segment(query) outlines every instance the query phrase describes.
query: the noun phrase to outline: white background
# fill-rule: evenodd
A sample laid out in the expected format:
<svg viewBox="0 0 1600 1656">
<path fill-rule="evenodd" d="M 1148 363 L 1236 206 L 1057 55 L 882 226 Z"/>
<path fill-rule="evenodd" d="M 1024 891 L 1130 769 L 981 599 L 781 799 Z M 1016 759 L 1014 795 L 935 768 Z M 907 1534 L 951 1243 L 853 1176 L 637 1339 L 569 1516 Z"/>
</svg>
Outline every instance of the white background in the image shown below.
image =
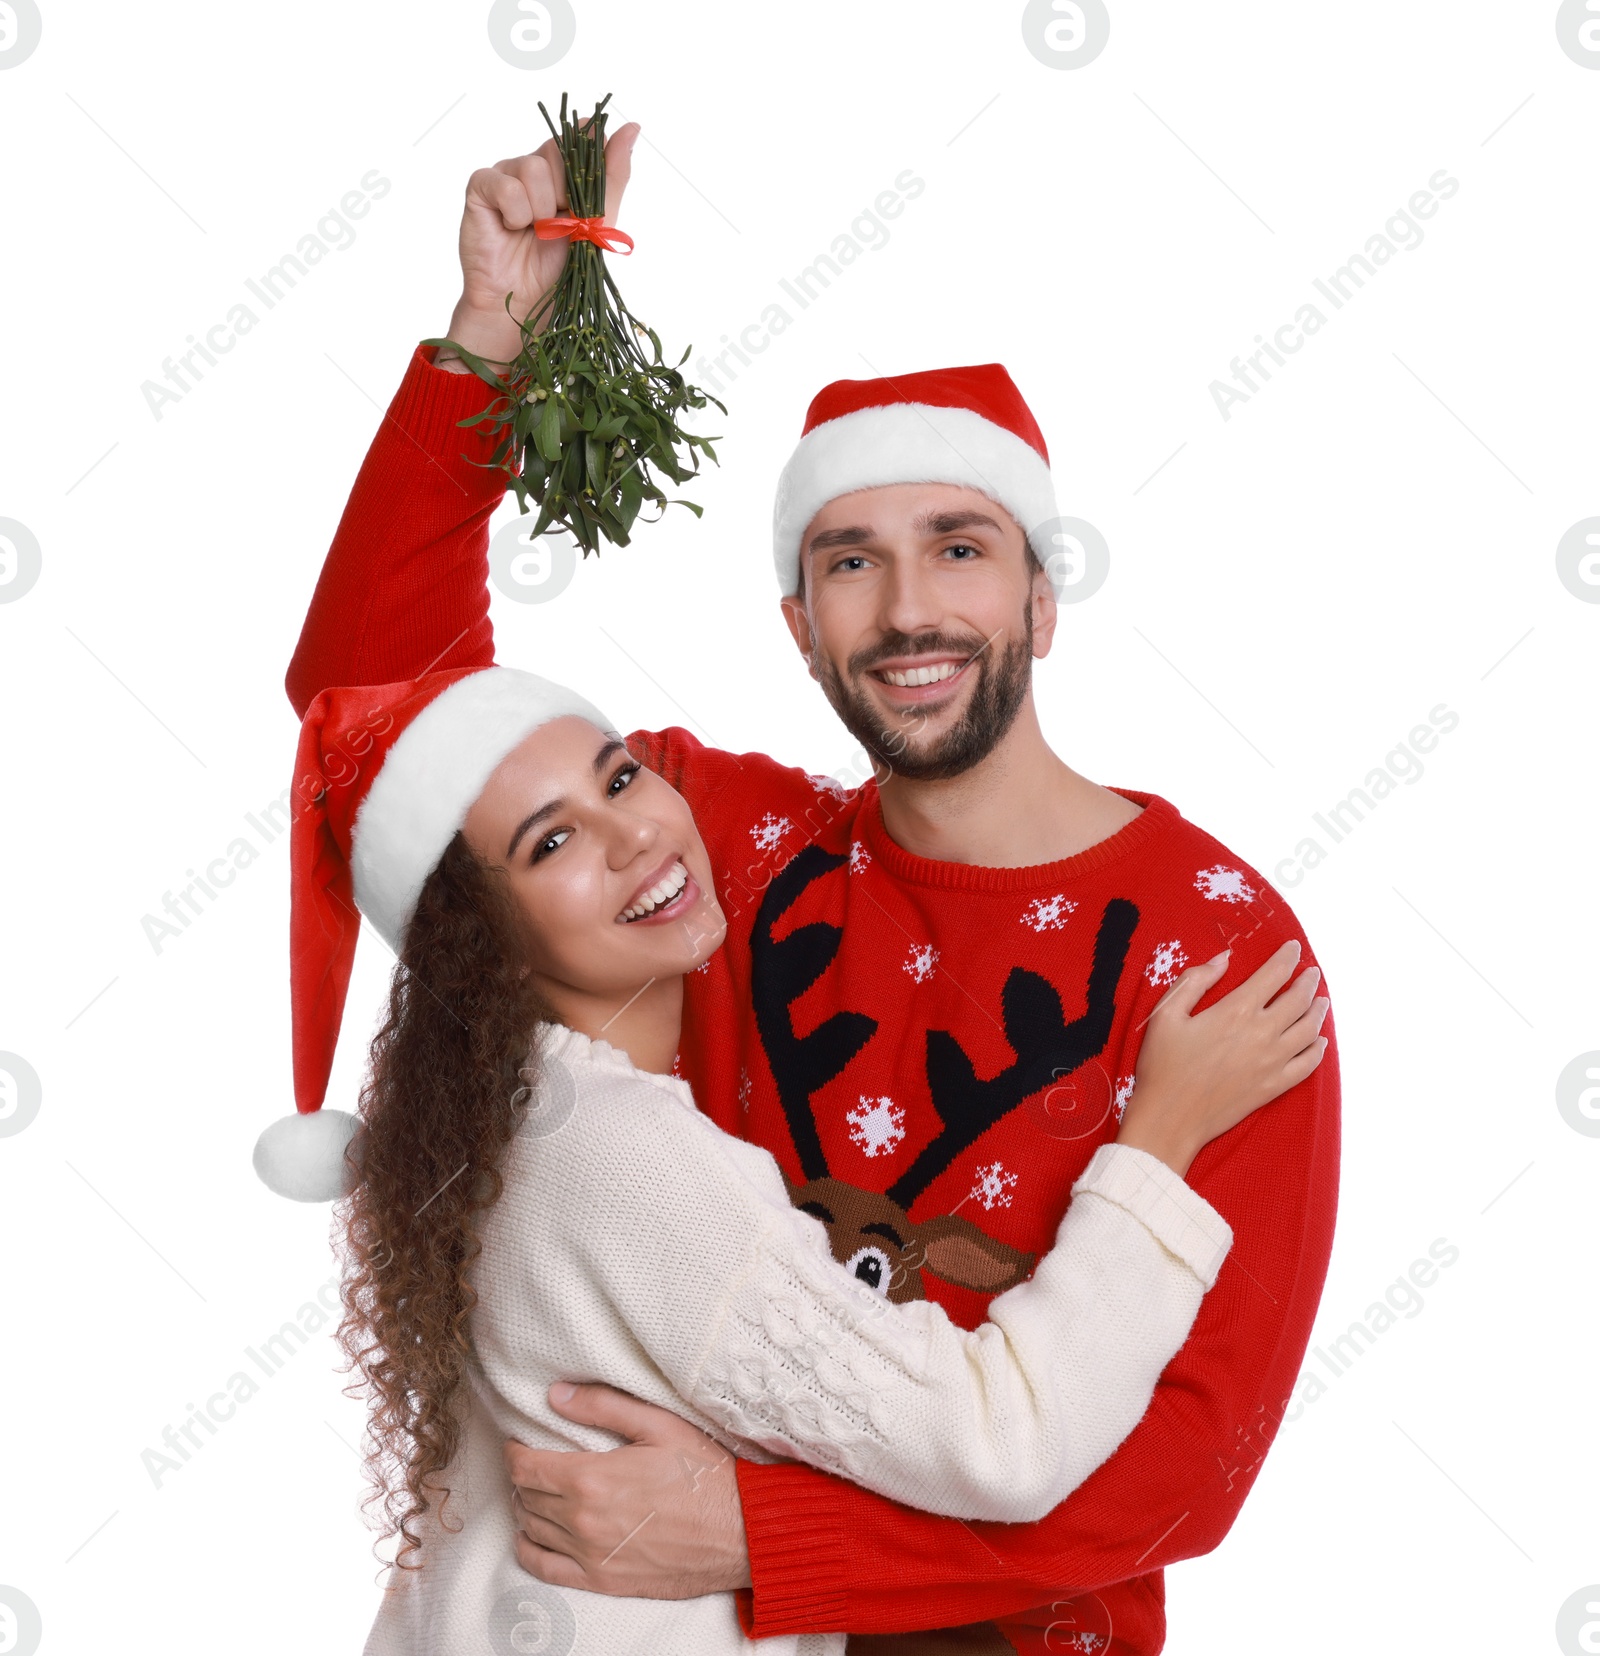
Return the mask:
<svg viewBox="0 0 1600 1656">
<path fill-rule="evenodd" d="M 356 1512 L 360 1419 L 322 1335 L 157 1488 L 140 1457 L 331 1276 L 327 1212 L 270 1197 L 249 1167 L 259 1129 L 290 1108 L 284 839 L 158 954 L 140 924 L 287 785 L 295 726 L 280 680 L 353 475 L 415 343 L 448 324 L 461 193 L 469 172 L 542 139 L 535 101 L 613 93 L 616 118 L 642 120 L 617 280 L 674 352 L 744 328 L 907 167 L 923 195 L 729 387 L 722 468 L 689 492 L 700 502 L 588 565 L 553 605 L 495 602 L 501 658 L 577 684 L 627 726 L 687 723 L 712 740 L 832 771 L 853 753 L 780 629 L 766 536 L 772 486 L 811 395 L 830 378 L 999 359 L 1012 369 L 1050 441 L 1062 507 L 1107 537 L 1110 579 L 1064 620 L 1037 689 L 1056 750 L 1095 780 L 1157 791 L 1279 883 L 1316 943 L 1336 1005 L 1346 1109 L 1341 1219 L 1316 1342 L 1337 1336 L 1441 1236 L 1461 1257 L 1361 1360 L 1287 1424 L 1222 1549 L 1168 1573 L 1174 1653 L 1554 1649 L 1558 1607 L 1600 1574 L 1594 1372 L 1599 1145 L 1557 1112 L 1556 1076 L 1599 1041 L 1594 864 L 1597 608 L 1556 579 L 1557 540 L 1599 509 L 1594 176 L 1600 82 L 1559 48 L 1554 1 L 1286 6 L 1113 1 L 1109 47 L 1065 73 L 1026 50 L 1019 4 L 579 5 L 577 42 L 558 68 L 518 70 L 491 50 L 484 4 L 277 8 L 45 3 L 40 47 L 0 75 L 1 511 L 42 545 L 38 584 L 0 612 L 4 853 L 0 1041 L 42 1077 L 38 1119 L 0 1142 L 0 1399 L 5 1435 L 0 1578 L 40 1606 L 46 1652 L 357 1650 L 374 1610 L 376 1565 Z M 1209 390 L 1442 168 L 1460 189 L 1260 392 L 1222 418 Z M 393 188 L 197 386 L 155 418 L 141 390 L 374 168 Z M 1335 846 L 1314 824 L 1442 703 L 1460 718 L 1408 782 Z M 352 1101 L 387 962 L 367 937 L 330 1102 Z M 1283 861 L 1309 833 L 1331 849 L 1308 874 Z"/>
</svg>

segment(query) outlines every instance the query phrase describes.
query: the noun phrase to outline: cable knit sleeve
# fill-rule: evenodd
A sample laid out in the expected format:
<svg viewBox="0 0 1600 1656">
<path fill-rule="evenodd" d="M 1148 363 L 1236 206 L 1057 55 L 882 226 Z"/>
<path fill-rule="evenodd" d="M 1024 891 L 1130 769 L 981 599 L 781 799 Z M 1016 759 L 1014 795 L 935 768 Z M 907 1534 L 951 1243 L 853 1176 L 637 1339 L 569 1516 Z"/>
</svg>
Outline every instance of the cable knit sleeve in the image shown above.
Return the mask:
<svg viewBox="0 0 1600 1656">
<path fill-rule="evenodd" d="M 751 1267 L 734 1286 L 688 1399 L 731 1431 L 909 1505 L 948 1516 L 1009 1522 L 1035 1521 L 1056 1506 L 1110 1456 L 1145 1413 L 1161 1372 L 1183 1343 L 1232 1240 L 1227 1223 L 1164 1164 L 1128 1146 L 1101 1147 L 1078 1183 L 1054 1245 L 1030 1281 L 994 1299 L 988 1322 L 969 1333 L 931 1302 L 894 1306 L 848 1276 L 817 1243 L 817 1223 L 792 1212 L 772 1216 Z"/>
<path fill-rule="evenodd" d="M 1145 1412 L 1162 1370 L 1182 1345 L 1232 1240 L 1226 1221 L 1162 1163 L 1128 1146 L 1102 1146 L 1077 1184 L 1055 1243 L 1030 1280 L 993 1300 L 988 1323 L 963 1331 L 932 1301 L 894 1305 L 846 1272 L 832 1257 L 823 1225 L 788 1204 L 777 1164 L 765 1151 L 722 1134 L 690 1105 L 614 1072 L 595 1088 L 586 1074 L 571 1128 L 525 1147 L 539 1184 L 526 1197 L 575 1249 L 573 1288 L 615 1321 L 618 1340 L 645 1354 L 685 1402 L 733 1439 L 807 1462 L 907 1505 L 954 1517 L 1026 1523 L 1052 1509 L 1108 1458 Z"/>
</svg>

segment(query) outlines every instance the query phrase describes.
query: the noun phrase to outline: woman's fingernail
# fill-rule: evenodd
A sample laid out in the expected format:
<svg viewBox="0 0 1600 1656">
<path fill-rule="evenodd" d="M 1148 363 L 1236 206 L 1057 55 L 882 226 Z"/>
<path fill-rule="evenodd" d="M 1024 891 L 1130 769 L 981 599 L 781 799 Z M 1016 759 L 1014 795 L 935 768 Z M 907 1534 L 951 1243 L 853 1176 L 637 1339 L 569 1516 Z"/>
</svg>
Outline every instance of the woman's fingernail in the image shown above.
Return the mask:
<svg viewBox="0 0 1600 1656">
<path fill-rule="evenodd" d="M 566 1382 L 557 1382 L 551 1386 L 549 1393 L 550 1400 L 554 1403 L 561 1404 L 569 1402 L 576 1392 L 576 1385 Z"/>
<path fill-rule="evenodd" d="M 1207 964 L 1216 964 L 1227 959 L 1231 952 L 1231 948 L 1226 948 L 1213 957 Z"/>
</svg>

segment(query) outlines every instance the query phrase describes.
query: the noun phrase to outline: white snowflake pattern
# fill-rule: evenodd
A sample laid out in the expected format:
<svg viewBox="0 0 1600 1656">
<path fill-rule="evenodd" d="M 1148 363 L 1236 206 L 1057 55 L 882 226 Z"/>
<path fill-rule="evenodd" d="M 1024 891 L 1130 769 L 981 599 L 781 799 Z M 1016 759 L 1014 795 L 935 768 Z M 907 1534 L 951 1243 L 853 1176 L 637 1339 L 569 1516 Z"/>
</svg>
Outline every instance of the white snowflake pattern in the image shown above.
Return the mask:
<svg viewBox="0 0 1600 1656">
<path fill-rule="evenodd" d="M 985 1210 L 993 1210 L 996 1206 L 1009 1207 L 1012 1203 L 1011 1190 L 1018 1184 L 1017 1175 L 1005 1169 L 999 1160 L 977 1169 L 977 1180 L 966 1199 L 980 1201 Z"/>
<path fill-rule="evenodd" d="M 939 956 L 939 951 L 929 945 L 912 945 L 902 967 L 919 985 L 933 975 Z"/>
<path fill-rule="evenodd" d="M 1162 942 L 1157 946 L 1145 971 L 1146 980 L 1154 987 L 1164 987 L 1170 984 L 1188 963 L 1188 956 L 1178 939 Z"/>
<path fill-rule="evenodd" d="M 858 1106 L 847 1113 L 846 1119 L 850 1127 L 850 1138 L 870 1158 L 893 1153 L 905 1137 L 904 1110 L 888 1096 L 871 1097 L 861 1094 Z"/>
<path fill-rule="evenodd" d="M 737 1096 L 741 1110 L 748 1112 L 751 1103 L 752 1085 L 750 1077 L 747 1071 L 741 1068 Z"/>
<path fill-rule="evenodd" d="M 1115 1092 L 1114 1105 L 1117 1121 L 1121 1121 L 1133 1092 L 1135 1079 L 1132 1074 L 1118 1079 Z"/>
<path fill-rule="evenodd" d="M 1102 1649 L 1105 1643 L 1104 1636 L 1090 1631 L 1081 1631 L 1070 1636 L 1067 1642 L 1059 1648 L 1064 1650 L 1086 1653 L 1090 1656 Z"/>
<path fill-rule="evenodd" d="M 849 856 L 849 863 L 848 872 L 854 874 L 863 871 L 873 860 L 870 854 L 862 841 L 854 840 L 851 845 Z"/>
<path fill-rule="evenodd" d="M 705 973 L 709 971 L 711 962 L 708 958 L 693 969 L 697 973 Z"/>
<path fill-rule="evenodd" d="M 1248 883 L 1242 871 L 1219 864 L 1197 872 L 1193 885 L 1209 900 L 1222 900 L 1232 903 L 1251 901 L 1257 894 L 1255 888 Z"/>
<path fill-rule="evenodd" d="M 1045 898 L 1038 898 L 1031 900 L 1020 917 L 1022 923 L 1041 933 L 1047 929 L 1061 930 L 1078 905 L 1063 894 L 1058 894 Z"/>
<path fill-rule="evenodd" d="M 822 775 L 808 774 L 807 780 L 819 794 L 825 794 L 842 799 L 850 798 L 850 790 L 842 781 L 831 775 Z"/>
<path fill-rule="evenodd" d="M 758 824 L 750 828 L 751 837 L 760 851 L 766 852 L 777 848 L 793 825 L 789 818 L 766 813 Z"/>
</svg>

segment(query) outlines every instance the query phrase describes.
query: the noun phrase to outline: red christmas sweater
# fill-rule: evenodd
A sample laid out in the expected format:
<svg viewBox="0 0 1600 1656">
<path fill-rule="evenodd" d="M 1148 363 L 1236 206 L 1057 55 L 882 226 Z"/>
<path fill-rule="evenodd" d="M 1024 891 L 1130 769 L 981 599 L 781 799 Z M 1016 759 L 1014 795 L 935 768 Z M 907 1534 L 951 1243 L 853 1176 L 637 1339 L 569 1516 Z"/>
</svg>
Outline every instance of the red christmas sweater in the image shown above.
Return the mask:
<svg viewBox="0 0 1600 1656">
<path fill-rule="evenodd" d="M 730 931 L 720 953 L 689 977 L 681 1066 L 704 1110 L 723 1128 L 767 1147 L 812 1200 L 847 1234 L 857 1275 L 885 1285 L 906 1270 L 965 1327 L 1050 1244 L 1074 1182 L 1097 1146 L 1115 1136 L 1147 1015 L 1180 969 L 1233 946 L 1224 993 L 1301 928 L 1283 898 L 1253 869 L 1155 795 L 1118 789 L 1144 809 L 1134 821 L 1080 854 L 1039 867 L 995 868 L 936 862 L 908 853 L 886 835 L 874 785 L 850 791 L 760 754 L 728 755 L 675 728 L 628 736 L 633 751 L 686 795 L 707 844 Z M 1234 1248 L 1142 1422 L 1107 1464 L 1047 1518 L 1033 1525 L 968 1524 L 907 1509 L 802 1464 L 739 1465 L 754 1587 L 741 1606 L 751 1636 L 803 1631 L 887 1632 L 995 1621 L 1015 1650 L 1156 1653 L 1165 1642 L 1163 1564 L 1213 1549 L 1230 1527 L 1281 1416 L 1308 1340 L 1331 1249 L 1337 1191 L 1339 1086 L 1336 1040 L 1313 1077 L 1201 1153 L 1188 1177 L 1234 1228 Z M 436 369 L 420 347 L 362 466 L 317 587 L 287 682 L 297 712 L 326 685 L 397 682 L 429 669 L 493 663 L 487 592 L 487 521 L 502 492 L 480 441 L 455 423 L 483 406 L 482 382 Z"/>
</svg>

